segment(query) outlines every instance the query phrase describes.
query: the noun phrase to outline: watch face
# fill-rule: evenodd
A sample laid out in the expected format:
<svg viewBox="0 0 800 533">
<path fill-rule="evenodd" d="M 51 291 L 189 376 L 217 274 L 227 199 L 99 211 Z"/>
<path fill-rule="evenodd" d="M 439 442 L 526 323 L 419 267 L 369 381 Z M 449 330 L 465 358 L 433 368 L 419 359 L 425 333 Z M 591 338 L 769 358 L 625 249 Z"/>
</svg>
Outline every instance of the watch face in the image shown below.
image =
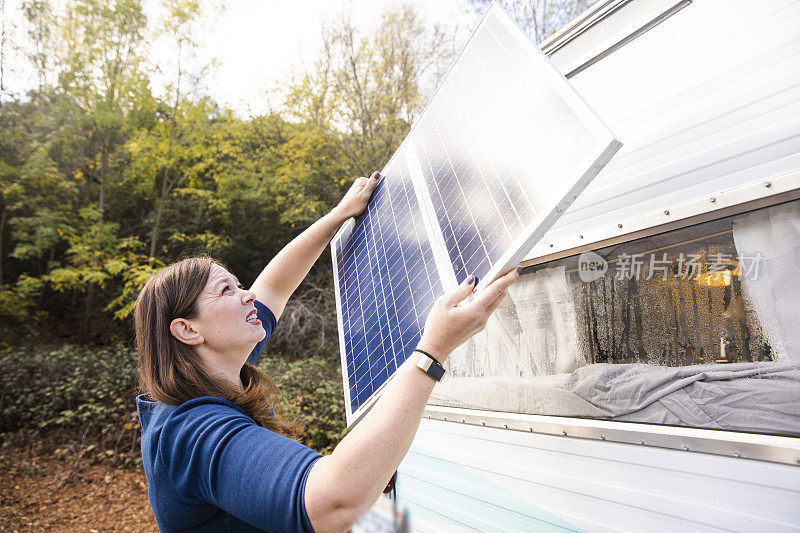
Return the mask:
<svg viewBox="0 0 800 533">
<path fill-rule="evenodd" d="M 445 372 L 444 368 L 438 363 L 434 363 L 426 372 L 433 377 L 437 382 L 441 380 Z"/>
</svg>

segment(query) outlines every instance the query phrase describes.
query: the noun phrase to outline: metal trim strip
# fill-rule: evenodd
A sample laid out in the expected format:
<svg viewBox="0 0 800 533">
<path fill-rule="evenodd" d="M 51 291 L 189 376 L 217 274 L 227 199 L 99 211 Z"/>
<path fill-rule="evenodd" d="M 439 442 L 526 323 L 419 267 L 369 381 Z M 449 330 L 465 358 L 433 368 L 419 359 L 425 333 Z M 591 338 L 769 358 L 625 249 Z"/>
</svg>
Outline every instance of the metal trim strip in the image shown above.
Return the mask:
<svg viewBox="0 0 800 533">
<path fill-rule="evenodd" d="M 800 466 L 800 438 L 739 432 L 603 420 L 485 411 L 470 409 L 427 405 L 423 418 L 434 420 L 507 430 L 618 443 L 702 453 Z"/>
<path fill-rule="evenodd" d="M 601 52 L 583 63 L 569 72 L 564 76 L 568 79 L 574 76 L 610 55 L 666 20 L 682 9 L 690 4 L 692 0 L 683 0 L 636 30 Z"/>
<path fill-rule="evenodd" d="M 540 48 L 546 55 L 550 55 L 567 45 L 573 40 L 578 37 L 593 26 L 607 18 L 632 1 L 630 0 L 611 0 L 606 2 L 598 2 L 589 8 L 577 17 L 540 43 Z"/>
<path fill-rule="evenodd" d="M 713 196 L 697 198 L 678 205 L 666 206 L 664 210 L 657 210 L 614 223 L 589 229 L 579 236 L 573 235 L 566 235 L 549 242 L 548 246 L 553 249 L 553 253 L 536 256 L 536 246 L 520 264 L 524 267 L 540 264 L 588 251 L 601 248 L 741 213 L 751 210 L 770 206 L 800 198 L 800 168 L 777 176 L 747 184 L 737 188 L 719 192 Z M 539 244 L 547 241 L 547 234 Z M 577 246 L 572 243 L 587 241 Z M 611 237 L 601 238 L 611 233 Z"/>
</svg>

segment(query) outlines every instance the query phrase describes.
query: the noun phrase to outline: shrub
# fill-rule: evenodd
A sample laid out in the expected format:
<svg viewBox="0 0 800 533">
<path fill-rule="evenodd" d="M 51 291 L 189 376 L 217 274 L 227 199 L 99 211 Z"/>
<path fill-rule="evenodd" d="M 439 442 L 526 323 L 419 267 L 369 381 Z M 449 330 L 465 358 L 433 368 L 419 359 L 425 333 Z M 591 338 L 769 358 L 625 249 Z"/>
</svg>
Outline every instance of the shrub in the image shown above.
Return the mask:
<svg viewBox="0 0 800 533">
<path fill-rule="evenodd" d="M 0 439 L 5 447 L 12 444 L 27 446 L 37 451 L 45 451 L 70 462 L 85 460 L 107 463 L 118 466 L 140 466 L 140 427 L 134 399 L 137 393 L 137 355 L 133 348 L 121 345 L 105 348 L 68 346 L 50 349 L 17 349 L 0 353 Z M 345 427 L 341 375 L 338 363 L 317 356 L 288 362 L 277 356 L 264 354 L 259 364 L 276 382 L 284 394 L 285 404 L 275 407 L 278 412 L 301 423 L 305 428 L 304 443 L 323 453 L 331 451 L 343 434 Z"/>
<path fill-rule="evenodd" d="M 94 349 L 67 345 L 54 349 L 12 350 L 0 355 L 0 437 L 6 443 L 24 444 L 36 449 L 57 447 L 62 454 L 68 450 L 79 456 L 119 465 L 140 464 L 138 418 L 132 400 L 136 390 L 136 354 L 133 349 L 123 346 Z"/>
<path fill-rule="evenodd" d="M 346 432 L 345 413 L 341 367 L 338 361 L 317 356 L 296 360 L 289 360 L 265 353 L 261 357 L 258 366 L 272 378 L 281 390 L 285 400 L 284 405 L 276 407 L 277 412 L 287 418 L 299 421 L 305 428 L 303 443 L 323 454 L 331 452 Z"/>
</svg>

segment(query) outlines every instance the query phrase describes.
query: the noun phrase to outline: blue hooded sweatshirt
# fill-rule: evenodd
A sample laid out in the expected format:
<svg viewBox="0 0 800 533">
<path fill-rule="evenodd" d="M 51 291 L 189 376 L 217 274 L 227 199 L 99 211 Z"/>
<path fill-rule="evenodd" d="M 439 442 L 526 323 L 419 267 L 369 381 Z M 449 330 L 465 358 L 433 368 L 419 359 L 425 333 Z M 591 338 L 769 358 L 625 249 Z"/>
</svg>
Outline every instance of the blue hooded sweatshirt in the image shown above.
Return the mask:
<svg viewBox="0 0 800 533">
<path fill-rule="evenodd" d="M 234 532 L 257 531 L 313 531 L 304 506 L 305 483 L 310 469 L 321 455 L 309 448 L 260 426 L 242 409 L 232 402 L 216 397 L 195 398 L 177 406 L 146 400 L 143 394 L 135 399 L 142 429 L 141 446 L 143 465 L 148 479 L 148 498 L 161 533 L 176 531 L 229 531 Z M 267 334 L 248 357 L 248 362 L 254 365 L 277 324 L 272 312 L 260 302 L 255 301 L 258 316 Z"/>
</svg>

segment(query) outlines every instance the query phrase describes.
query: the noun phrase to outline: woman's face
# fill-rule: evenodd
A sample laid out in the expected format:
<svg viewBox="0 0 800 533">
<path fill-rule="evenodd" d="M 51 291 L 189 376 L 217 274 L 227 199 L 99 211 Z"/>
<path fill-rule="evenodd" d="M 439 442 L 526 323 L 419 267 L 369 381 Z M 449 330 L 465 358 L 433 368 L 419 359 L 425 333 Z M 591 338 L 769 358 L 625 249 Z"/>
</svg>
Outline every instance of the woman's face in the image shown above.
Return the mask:
<svg viewBox="0 0 800 533">
<path fill-rule="evenodd" d="M 236 278 L 224 268 L 212 263 L 208 281 L 196 301 L 198 316 L 190 320 L 202 337 L 205 348 L 221 354 L 229 354 L 233 358 L 249 355 L 255 345 L 265 337 L 266 333 L 257 317 L 254 304 L 255 294 L 248 290 L 243 289 Z"/>
</svg>

